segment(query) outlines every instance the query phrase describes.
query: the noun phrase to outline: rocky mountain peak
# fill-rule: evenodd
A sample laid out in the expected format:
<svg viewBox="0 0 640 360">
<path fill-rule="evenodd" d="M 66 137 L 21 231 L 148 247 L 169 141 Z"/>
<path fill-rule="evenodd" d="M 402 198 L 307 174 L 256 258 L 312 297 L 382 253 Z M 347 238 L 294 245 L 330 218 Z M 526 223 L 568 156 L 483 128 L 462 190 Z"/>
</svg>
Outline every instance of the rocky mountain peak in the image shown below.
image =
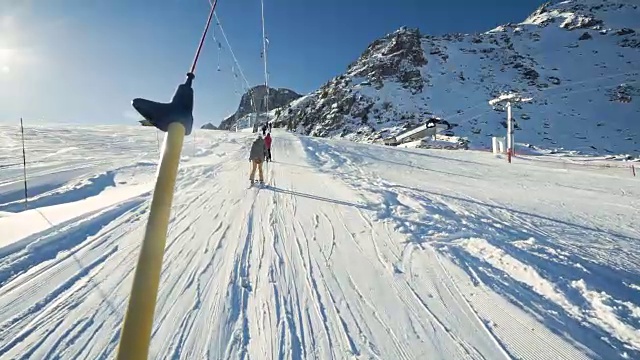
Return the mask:
<svg viewBox="0 0 640 360">
<path fill-rule="evenodd" d="M 267 87 L 264 85 L 257 85 L 248 90 L 241 98 L 237 111 L 227 118 L 222 121 L 219 128 L 222 130 L 229 130 L 233 128 L 237 120 L 249 114 L 256 113 L 262 113 L 272 109 L 279 108 L 288 104 L 292 101 L 301 97 L 301 95 L 289 89 L 283 88 L 268 88 L 268 104 L 267 101 Z"/>
<path fill-rule="evenodd" d="M 422 91 L 423 82 L 418 68 L 427 64 L 421 45 L 421 36 L 418 29 L 409 29 L 404 27 L 378 40 L 374 41 L 364 52 L 357 61 L 349 66 L 347 72 L 352 77 L 368 78 L 379 89 L 382 85 L 382 79 L 394 78 L 416 92 Z"/>
<path fill-rule="evenodd" d="M 614 27 L 618 26 L 620 21 L 625 22 L 624 16 L 620 16 L 621 13 L 627 13 L 630 15 L 638 9 L 638 2 L 634 0 L 570 0 L 564 1 L 547 2 L 543 4 L 525 20 L 522 24 L 532 24 L 544 27 L 554 24 L 567 30 L 586 29 L 591 29 L 600 30 L 600 28 L 610 26 Z"/>
</svg>

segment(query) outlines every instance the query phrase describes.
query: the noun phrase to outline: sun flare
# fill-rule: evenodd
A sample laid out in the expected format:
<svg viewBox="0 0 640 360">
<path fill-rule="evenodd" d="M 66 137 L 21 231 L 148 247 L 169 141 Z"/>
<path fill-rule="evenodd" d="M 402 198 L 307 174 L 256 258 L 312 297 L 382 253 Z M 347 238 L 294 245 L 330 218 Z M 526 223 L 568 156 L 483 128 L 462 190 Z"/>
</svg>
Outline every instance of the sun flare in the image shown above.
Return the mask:
<svg viewBox="0 0 640 360">
<path fill-rule="evenodd" d="M 0 47 L 0 72 L 5 73 L 6 73 L 10 72 L 11 66 L 15 62 L 16 58 L 16 51 L 10 48 L 4 48 Z"/>
</svg>

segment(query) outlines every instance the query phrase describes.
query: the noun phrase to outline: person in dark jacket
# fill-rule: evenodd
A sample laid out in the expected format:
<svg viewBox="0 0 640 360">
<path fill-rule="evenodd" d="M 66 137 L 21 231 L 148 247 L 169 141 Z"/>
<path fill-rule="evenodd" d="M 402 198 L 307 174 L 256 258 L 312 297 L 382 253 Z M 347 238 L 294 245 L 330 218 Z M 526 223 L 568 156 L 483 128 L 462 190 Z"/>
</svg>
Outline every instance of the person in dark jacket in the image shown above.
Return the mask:
<svg viewBox="0 0 640 360">
<path fill-rule="evenodd" d="M 265 137 L 267 130 L 267 124 L 265 123 L 262 128 L 263 137 L 264 135 Z"/>
<path fill-rule="evenodd" d="M 268 162 L 272 162 L 271 151 L 272 138 L 270 133 L 267 133 L 266 137 L 264 138 L 266 149 L 265 160 Z"/>
<path fill-rule="evenodd" d="M 254 183 L 256 168 L 259 173 L 259 179 L 260 183 L 264 183 L 262 164 L 265 158 L 266 154 L 266 147 L 265 142 L 261 135 L 258 135 L 257 139 L 253 143 L 251 148 L 250 153 L 249 159 L 252 165 L 251 170 L 250 177 L 250 181 L 252 185 Z"/>
</svg>

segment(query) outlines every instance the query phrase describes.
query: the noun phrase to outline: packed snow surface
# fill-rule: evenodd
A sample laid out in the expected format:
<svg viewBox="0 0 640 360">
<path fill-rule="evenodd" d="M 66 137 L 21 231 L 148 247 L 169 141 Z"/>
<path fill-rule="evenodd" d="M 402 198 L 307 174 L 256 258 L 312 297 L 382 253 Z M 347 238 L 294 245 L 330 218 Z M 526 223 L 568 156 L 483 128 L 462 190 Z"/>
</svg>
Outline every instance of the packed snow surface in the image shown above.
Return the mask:
<svg viewBox="0 0 640 360">
<path fill-rule="evenodd" d="M 512 164 L 487 152 L 403 149 L 305 137 L 274 130 L 274 162 L 265 166 L 266 187 L 248 188 L 248 150 L 255 134 L 197 130 L 185 141 L 166 248 L 151 347 L 151 358 L 158 359 L 604 359 L 640 359 L 640 186 L 627 163 L 596 159 L 544 156 L 516 156 Z M 19 128 L 0 128 L 0 359 L 107 359 L 114 358 L 148 211 L 162 139 L 153 128 L 43 126 L 26 128 L 29 209 L 25 209 Z"/>
</svg>

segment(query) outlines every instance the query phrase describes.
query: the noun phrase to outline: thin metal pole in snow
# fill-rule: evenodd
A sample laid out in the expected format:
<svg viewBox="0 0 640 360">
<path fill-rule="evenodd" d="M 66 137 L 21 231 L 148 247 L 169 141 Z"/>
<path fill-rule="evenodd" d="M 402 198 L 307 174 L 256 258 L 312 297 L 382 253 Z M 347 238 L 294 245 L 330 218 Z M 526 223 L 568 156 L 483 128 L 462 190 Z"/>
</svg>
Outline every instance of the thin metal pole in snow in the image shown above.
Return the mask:
<svg viewBox="0 0 640 360">
<path fill-rule="evenodd" d="M 511 157 L 513 154 L 513 129 L 511 109 L 511 102 L 507 102 L 507 153 L 509 164 L 511 161 Z"/>
<path fill-rule="evenodd" d="M 263 53 L 264 67 L 265 85 L 266 89 L 265 102 L 265 110 L 266 110 L 265 114 L 268 114 L 269 110 L 269 83 L 268 79 L 267 58 L 267 40 L 265 28 L 264 4 L 264 0 L 261 0 L 261 14 L 262 24 L 263 46 Z"/>
<path fill-rule="evenodd" d="M 143 116 L 159 129 L 166 132 L 164 145 L 160 161 L 144 237 L 135 270 L 131 293 L 120 336 L 117 356 L 117 360 L 142 360 L 148 358 L 150 341 L 157 298 L 164 252 L 176 178 L 185 135 L 190 135 L 193 124 L 193 95 L 192 82 L 195 77 L 194 72 L 217 4 L 216 0 L 211 7 L 208 19 L 186 82 L 178 87 L 170 104 L 162 104 L 144 99 L 134 99 L 132 105 Z"/>
<path fill-rule="evenodd" d="M 23 120 L 21 117 L 20 120 L 21 133 L 22 143 L 23 165 L 24 192 L 24 198 L 25 210 L 29 209 L 28 208 L 28 186 L 27 182 L 26 161 L 26 157 L 25 144 L 24 133 Z"/>
<path fill-rule="evenodd" d="M 159 137 L 158 132 L 156 129 L 156 133 L 157 147 L 158 152 L 159 154 L 161 150 Z"/>
<path fill-rule="evenodd" d="M 511 104 L 513 102 L 527 102 L 533 99 L 529 98 L 522 98 L 516 94 L 506 94 L 491 100 L 490 99 L 489 104 L 493 106 L 506 100 L 507 108 L 507 154 L 508 162 L 511 163 L 511 158 L 514 154 L 514 145 L 513 124 Z"/>
</svg>

